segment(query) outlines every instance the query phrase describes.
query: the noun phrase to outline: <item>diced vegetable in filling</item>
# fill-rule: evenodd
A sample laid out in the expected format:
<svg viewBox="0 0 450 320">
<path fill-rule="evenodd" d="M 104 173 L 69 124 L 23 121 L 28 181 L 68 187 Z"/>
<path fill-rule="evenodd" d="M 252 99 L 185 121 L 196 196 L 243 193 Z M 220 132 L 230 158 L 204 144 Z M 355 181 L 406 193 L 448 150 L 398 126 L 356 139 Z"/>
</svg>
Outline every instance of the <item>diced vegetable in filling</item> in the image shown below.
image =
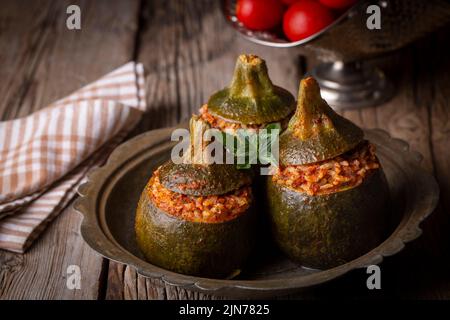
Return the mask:
<svg viewBox="0 0 450 320">
<path fill-rule="evenodd" d="M 291 188 L 297 191 L 306 193 L 310 195 L 316 195 L 332 193 L 355 187 L 362 183 L 364 179 L 381 166 L 375 154 L 375 147 L 366 140 L 356 148 L 342 155 L 336 157 L 330 160 L 306 165 L 292 165 L 278 168 L 272 178 L 276 182 L 280 184 Z"/>
</svg>

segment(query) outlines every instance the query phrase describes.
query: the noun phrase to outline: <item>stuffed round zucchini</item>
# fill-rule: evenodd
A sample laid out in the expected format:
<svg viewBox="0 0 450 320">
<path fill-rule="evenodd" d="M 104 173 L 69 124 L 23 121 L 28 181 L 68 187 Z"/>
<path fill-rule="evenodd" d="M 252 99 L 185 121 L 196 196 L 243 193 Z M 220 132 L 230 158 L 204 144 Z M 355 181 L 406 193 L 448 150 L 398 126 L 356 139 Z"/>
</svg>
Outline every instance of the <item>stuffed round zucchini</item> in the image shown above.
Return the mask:
<svg viewBox="0 0 450 320">
<path fill-rule="evenodd" d="M 374 146 L 364 140 L 362 130 L 348 120 L 335 113 L 320 96 L 320 88 L 315 80 L 310 77 L 301 81 L 297 111 L 289 123 L 288 129 L 280 136 L 279 166 L 273 176 L 267 179 L 267 193 L 270 220 L 275 239 L 279 246 L 289 257 L 305 266 L 318 269 L 329 268 L 345 263 L 367 252 L 381 242 L 385 228 L 386 214 L 386 206 L 389 195 L 387 184 L 383 171 L 375 154 Z"/>
<path fill-rule="evenodd" d="M 170 161 L 165 163 L 156 170 L 143 191 L 137 208 L 135 226 L 138 246 L 149 262 L 175 272 L 206 277 L 225 277 L 239 270 L 250 252 L 254 238 L 252 233 L 254 216 L 252 205 L 251 176 L 245 171 L 236 169 L 233 165 L 217 164 L 206 164 L 207 162 L 189 160 L 177 165 Z M 197 140 L 209 126 L 194 116 L 191 121 L 191 150 Z M 190 149 L 185 155 L 191 155 Z M 201 154 L 205 155 L 203 148 Z"/>
<path fill-rule="evenodd" d="M 263 128 L 271 123 L 280 122 L 282 126 L 286 127 L 289 120 L 295 109 L 295 98 L 286 90 L 280 87 L 273 85 L 269 77 L 267 67 L 264 60 L 254 55 L 240 55 L 237 60 L 232 80 L 230 86 L 213 94 L 209 99 L 208 103 L 203 106 L 200 110 L 200 116 L 213 127 L 231 133 L 238 129 L 258 129 Z"/>
</svg>

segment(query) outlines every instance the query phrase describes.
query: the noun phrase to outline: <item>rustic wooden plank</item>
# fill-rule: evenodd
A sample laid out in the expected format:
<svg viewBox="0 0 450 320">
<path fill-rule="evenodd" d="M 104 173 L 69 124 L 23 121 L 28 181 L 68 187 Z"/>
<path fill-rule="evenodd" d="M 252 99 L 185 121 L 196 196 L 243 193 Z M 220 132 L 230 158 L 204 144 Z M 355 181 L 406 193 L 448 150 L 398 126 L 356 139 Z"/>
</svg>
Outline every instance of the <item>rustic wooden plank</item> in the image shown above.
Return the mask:
<svg viewBox="0 0 450 320">
<path fill-rule="evenodd" d="M 396 73 L 401 75 L 401 93 L 402 101 L 389 108 L 377 108 L 377 119 L 380 127 L 386 126 L 392 135 L 405 140 L 409 142 L 412 149 L 420 152 L 425 157 L 421 165 L 431 173 L 436 174 L 442 160 L 436 159 L 432 132 L 436 132 L 436 124 L 432 123 L 432 114 L 439 105 L 437 97 L 445 98 L 445 93 L 444 87 L 436 91 L 436 85 L 442 86 L 442 79 L 436 77 L 439 73 L 438 68 L 432 68 L 433 64 L 448 71 L 449 64 L 445 62 L 448 55 L 448 46 L 445 41 L 436 42 L 436 34 L 420 41 L 393 60 L 390 68 L 392 76 Z M 449 235 L 447 231 L 449 226 L 450 218 L 447 211 L 443 210 L 442 201 L 445 197 L 445 193 L 438 208 L 422 225 L 423 235 L 416 241 L 407 246 L 401 254 L 388 260 L 384 268 L 387 272 L 387 280 L 393 295 L 397 297 L 435 299 L 450 295 L 450 278 L 447 271 L 450 267 L 450 260 L 448 254 Z M 443 30 L 441 34 L 448 34 L 448 30 Z M 449 155 L 447 150 L 443 155 Z M 447 167 L 446 175 L 450 168 Z"/>
<path fill-rule="evenodd" d="M 447 220 L 438 222 L 443 223 L 439 233 L 444 233 L 444 237 L 446 236 L 447 241 L 443 241 L 440 245 L 447 253 L 450 252 L 450 234 L 448 231 L 450 228 L 450 217 L 448 213 L 450 212 L 450 147 L 450 85 L 450 62 L 448 58 L 450 55 L 450 45 L 448 42 L 448 35 L 450 32 L 449 26 L 446 33 L 442 32 L 435 38 L 432 44 L 432 48 L 440 53 L 440 59 L 430 61 L 429 77 L 432 77 L 433 84 L 431 94 L 433 97 L 433 103 L 430 107 L 431 111 L 431 126 L 432 130 L 430 143 L 433 149 L 433 158 L 435 165 L 435 174 L 439 184 L 441 193 L 440 203 L 442 214 Z M 450 289 L 446 296 L 450 300 Z"/>
<path fill-rule="evenodd" d="M 255 53 L 264 56 L 271 68 L 273 81 L 295 92 L 297 84 L 289 80 L 296 76 L 297 68 L 286 68 L 290 61 L 296 61 L 296 55 L 289 54 L 290 50 L 277 50 L 251 44 L 240 37 L 230 28 L 226 24 L 219 10 L 219 3 L 210 1 L 172 2 L 161 1 L 146 1 L 143 7 L 144 12 L 138 59 L 144 63 L 148 74 L 146 83 L 147 95 L 147 101 L 150 109 L 147 116 L 141 125 L 140 130 L 146 130 L 169 125 L 175 125 L 182 119 L 186 119 L 206 101 L 210 93 L 226 85 L 230 80 L 236 57 L 241 53 Z"/>
<path fill-rule="evenodd" d="M 0 115 L 2 120 L 26 115 L 71 92 L 110 71 L 133 58 L 139 3 L 138 1 L 102 1 L 36 1 L 20 2 L 14 1 L 2 2 L 0 13 L 1 36 L 0 41 L 2 65 L 0 69 L 2 80 L 0 84 Z M 0 251 L 0 299 L 96 299 L 103 294 L 103 283 L 106 278 L 104 260 L 86 245 L 79 235 L 80 215 L 68 208 L 52 223 L 43 235 L 24 256 Z M 65 27 L 66 9 L 69 4 L 79 4 L 82 12 L 82 31 L 70 31 Z M 67 270 L 68 265 L 78 265 L 81 270 L 81 290 L 70 290 L 66 288 Z"/>
<path fill-rule="evenodd" d="M 252 44 L 238 36 L 232 29 L 228 27 L 219 10 L 219 3 L 210 1 L 160 1 L 146 2 L 143 8 L 143 20 L 138 57 L 139 62 L 143 62 L 148 74 L 146 80 L 147 101 L 149 110 L 137 131 L 143 131 L 176 124 L 182 119 L 186 119 L 206 101 L 211 93 L 223 87 L 229 83 L 237 56 L 241 53 L 254 53 L 263 56 L 269 65 L 271 78 L 277 84 L 285 87 L 294 93 L 297 89 L 298 55 L 290 50 L 275 50 Z M 109 267 L 110 277 L 108 281 L 107 298 L 114 299 L 120 298 L 173 299 L 205 299 L 218 298 L 166 285 L 158 280 L 142 279 L 132 268 L 126 267 L 124 273 L 117 263 L 111 262 Z"/>
<path fill-rule="evenodd" d="M 389 77 L 395 84 L 397 93 L 392 100 L 380 106 L 356 111 L 346 111 L 342 114 L 364 128 L 380 128 L 386 130 L 393 137 L 402 139 L 408 142 L 413 150 L 419 151 L 424 157 L 423 167 L 432 173 L 431 152 L 428 142 L 429 136 L 429 116 L 426 108 L 414 102 L 414 80 L 415 60 L 411 49 L 407 49 L 390 56 L 379 59 L 375 64 L 386 70 Z M 417 241 L 407 245 L 403 252 L 393 257 L 387 258 L 380 267 L 382 271 L 383 291 L 377 294 L 381 297 L 399 298 L 406 295 L 408 290 L 418 292 L 412 286 L 414 273 L 409 270 L 413 258 L 418 256 Z M 350 274 L 343 279 L 353 284 L 354 290 L 348 290 L 345 294 L 354 298 L 370 298 L 375 295 L 365 287 L 365 281 L 368 277 L 362 272 Z M 330 285 L 335 293 L 345 290 L 345 282 Z M 416 271 L 419 265 L 414 265 Z"/>
<path fill-rule="evenodd" d="M 28 3 L 27 10 L 21 10 L 18 3 L 2 2 L 0 46 L 8 46 L 0 51 L 2 83 L 0 87 L 0 118 L 7 119 L 25 115 L 72 91 L 133 57 L 135 31 L 138 3 L 82 2 L 82 11 L 86 14 L 81 32 L 69 32 L 64 29 L 64 10 L 46 1 Z M 349 118 L 366 127 L 382 127 L 395 136 L 409 141 L 412 147 L 425 155 L 424 167 L 437 175 L 442 193 L 440 207 L 424 225 L 424 235 L 398 256 L 388 259 L 382 266 L 386 287 L 380 296 L 399 297 L 449 298 L 448 255 L 449 197 L 450 187 L 448 99 L 448 44 L 444 36 L 441 40 L 428 40 L 389 59 L 386 65 L 396 80 L 400 94 L 382 107 L 343 113 Z M 253 45 L 240 38 L 226 26 L 218 11 L 217 3 L 203 1 L 189 2 L 147 2 L 143 8 L 143 30 L 138 58 L 144 62 L 148 71 L 147 100 L 151 108 L 138 130 L 143 130 L 174 124 L 193 113 L 207 98 L 209 93 L 225 85 L 229 80 L 235 57 L 242 52 L 258 53 L 267 60 L 274 82 L 296 92 L 299 73 L 297 69 L 297 51 L 272 49 Z M 0 298 L 94 298 L 99 297 L 102 260 L 83 244 L 78 234 L 79 217 L 73 211 L 66 211 L 25 256 L 0 252 Z M 147 279 L 137 275 L 133 269 L 110 262 L 106 298 L 114 299 L 208 299 L 213 297 L 168 286 L 160 281 Z M 336 295 L 352 297 L 373 297 L 364 287 L 364 274 L 354 273 L 339 280 L 295 297 L 309 298 L 332 297 Z M 84 274 L 82 291 L 69 292 L 65 288 L 65 268 L 70 264 L 78 264 L 89 273 Z M 27 25 L 16 21 L 32 21 Z M 215 41 L 219 33 L 221 41 Z"/>
</svg>

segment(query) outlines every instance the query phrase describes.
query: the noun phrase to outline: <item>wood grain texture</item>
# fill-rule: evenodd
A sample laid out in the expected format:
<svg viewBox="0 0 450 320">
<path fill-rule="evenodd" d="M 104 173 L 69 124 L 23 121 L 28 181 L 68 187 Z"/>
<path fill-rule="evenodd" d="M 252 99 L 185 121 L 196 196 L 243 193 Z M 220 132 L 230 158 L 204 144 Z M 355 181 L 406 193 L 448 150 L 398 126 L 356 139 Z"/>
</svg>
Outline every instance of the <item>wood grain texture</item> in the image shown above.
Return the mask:
<svg viewBox="0 0 450 320">
<path fill-rule="evenodd" d="M 88 1 L 29 1 L 25 3 L 15 1 L 1 2 L 0 23 L 2 30 L 0 40 L 2 65 L 1 69 L 0 96 L 0 119 L 9 119 L 26 115 L 75 90 L 132 59 L 135 47 L 134 42 L 137 29 L 138 1 L 104 1 Z M 0 251 L 0 299 L 97 299 L 101 293 L 107 275 L 101 272 L 105 267 L 104 260 L 86 245 L 79 235 L 80 215 L 68 208 L 54 221 L 43 235 L 24 256 Z M 82 9 L 82 31 L 69 31 L 65 26 L 67 5 L 77 3 Z M 67 277 L 67 269 L 68 265 L 78 265 L 81 270 L 81 290 L 69 290 L 66 285 Z"/>
<path fill-rule="evenodd" d="M 143 62 L 146 70 L 146 100 L 150 108 L 133 134 L 175 124 L 191 115 L 206 101 L 211 93 L 225 86 L 230 80 L 236 57 L 241 53 L 255 53 L 266 59 L 272 81 L 296 94 L 300 76 L 318 63 L 314 56 L 301 57 L 298 49 L 276 49 L 255 45 L 245 40 L 227 26 L 221 15 L 218 1 L 199 0 L 193 1 L 70 1 L 82 5 L 83 19 L 81 32 L 70 32 L 65 29 L 65 9 L 69 1 L 41 1 L 29 1 L 26 11 L 15 1 L 2 2 L 0 13 L 0 70 L 0 120 L 23 116 L 74 90 L 131 59 Z M 423 168 L 436 175 L 441 189 L 441 198 L 438 208 L 423 225 L 424 234 L 399 254 L 386 260 L 382 265 L 382 291 L 369 291 L 366 287 L 367 274 L 362 270 L 353 272 L 337 280 L 285 298 L 296 299 L 342 298 L 365 299 L 396 298 L 450 298 L 450 148 L 450 113 L 449 109 L 450 49 L 448 39 L 449 27 L 402 50 L 371 62 L 383 68 L 396 85 L 397 95 L 390 101 L 379 107 L 342 113 L 347 117 L 366 128 L 379 127 L 388 131 L 392 136 L 408 141 L 413 149 L 424 155 Z M 49 228 L 25 256 L 0 252 L 0 298 L 20 298 L 157 299 L 221 299 L 167 285 L 161 281 L 143 278 L 129 267 L 100 258 L 84 244 L 78 233 L 80 217 L 68 209 Z M 65 286 L 65 270 L 69 264 L 78 264 L 84 272 L 82 291 L 68 291 Z"/>
</svg>

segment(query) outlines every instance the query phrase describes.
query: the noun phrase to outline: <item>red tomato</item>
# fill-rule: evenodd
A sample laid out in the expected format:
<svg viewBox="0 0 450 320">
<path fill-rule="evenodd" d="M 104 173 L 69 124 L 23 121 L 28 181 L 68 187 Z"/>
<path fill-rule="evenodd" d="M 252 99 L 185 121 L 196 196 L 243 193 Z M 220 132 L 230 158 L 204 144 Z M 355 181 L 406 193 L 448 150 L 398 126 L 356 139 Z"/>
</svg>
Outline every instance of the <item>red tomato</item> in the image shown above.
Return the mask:
<svg viewBox="0 0 450 320">
<path fill-rule="evenodd" d="M 301 1 L 299 0 L 282 0 L 280 1 L 286 5 L 290 5 L 298 1 Z"/>
<path fill-rule="evenodd" d="M 335 9 L 342 9 L 350 6 L 357 2 L 357 0 L 319 0 L 322 4 L 330 8 Z"/>
<path fill-rule="evenodd" d="M 334 18 L 332 13 L 329 9 L 317 2 L 310 0 L 303 0 L 293 4 L 286 12 L 283 19 L 283 30 L 288 39 L 292 41 L 297 41 L 308 37 L 320 31 L 332 22 Z"/>
<path fill-rule="evenodd" d="M 237 18 L 248 28 L 254 30 L 268 30 L 273 28 L 281 22 L 283 14 L 283 7 L 282 3 L 277 0 L 239 0 L 237 4 L 236 11 Z"/>
</svg>

